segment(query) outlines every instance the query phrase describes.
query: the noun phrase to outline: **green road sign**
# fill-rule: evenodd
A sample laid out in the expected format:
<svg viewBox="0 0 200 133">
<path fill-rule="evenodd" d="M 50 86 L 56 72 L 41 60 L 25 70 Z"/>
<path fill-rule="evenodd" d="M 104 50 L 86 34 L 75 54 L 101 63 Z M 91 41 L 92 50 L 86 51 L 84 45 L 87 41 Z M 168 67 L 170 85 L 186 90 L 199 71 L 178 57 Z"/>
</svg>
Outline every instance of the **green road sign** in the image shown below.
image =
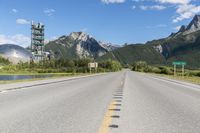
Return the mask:
<svg viewBox="0 0 200 133">
<path fill-rule="evenodd" d="M 174 64 L 172 65 L 186 65 L 188 63 L 180 61 L 176 61 L 172 63 Z"/>
</svg>

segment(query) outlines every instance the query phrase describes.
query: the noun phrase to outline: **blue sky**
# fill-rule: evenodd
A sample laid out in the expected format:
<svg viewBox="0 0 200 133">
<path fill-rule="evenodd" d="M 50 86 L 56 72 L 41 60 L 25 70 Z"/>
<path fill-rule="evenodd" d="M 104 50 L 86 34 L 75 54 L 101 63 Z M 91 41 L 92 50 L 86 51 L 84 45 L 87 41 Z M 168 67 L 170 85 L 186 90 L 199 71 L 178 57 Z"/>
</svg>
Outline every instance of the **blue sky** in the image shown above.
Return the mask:
<svg viewBox="0 0 200 133">
<path fill-rule="evenodd" d="M 71 32 L 82 31 L 86 32 L 99 40 L 121 45 L 125 43 L 144 43 L 144 42 L 168 36 L 171 32 L 175 32 L 180 25 L 184 25 L 189 23 L 194 15 L 200 13 L 200 4 L 199 0 L 0 0 L 0 44 L 7 43 L 15 43 L 24 46 L 28 46 L 30 43 L 30 21 L 41 22 L 46 25 L 46 40 L 51 40 L 57 37 L 70 34 Z"/>
</svg>

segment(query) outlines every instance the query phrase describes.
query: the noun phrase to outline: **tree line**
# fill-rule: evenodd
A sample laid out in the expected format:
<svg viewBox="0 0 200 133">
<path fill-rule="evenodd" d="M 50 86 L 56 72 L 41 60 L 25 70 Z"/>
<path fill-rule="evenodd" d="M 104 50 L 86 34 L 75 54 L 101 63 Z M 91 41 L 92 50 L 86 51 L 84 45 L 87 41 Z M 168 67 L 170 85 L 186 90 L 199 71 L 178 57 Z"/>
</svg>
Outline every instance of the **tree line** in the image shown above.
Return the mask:
<svg viewBox="0 0 200 133">
<path fill-rule="evenodd" d="M 11 63 L 6 65 L 1 69 L 0 68 L 0 72 L 24 72 L 49 73 L 87 73 L 90 71 L 88 67 L 88 63 L 93 62 L 95 61 L 91 59 L 75 59 L 73 60 L 64 58 L 60 58 L 60 59 L 49 60 L 45 60 L 38 62 L 33 62 L 33 61 L 25 63 L 21 62 L 16 65 L 12 64 Z M 99 65 L 98 66 L 97 72 L 112 72 L 121 70 L 122 68 L 121 64 L 119 62 L 110 60 L 108 60 L 104 61 L 98 62 Z M 1 59 L 0 62 L 1 64 Z"/>
<path fill-rule="evenodd" d="M 1 56 L 0 57 L 0 66 L 11 64 L 9 60 L 4 58 Z"/>
</svg>

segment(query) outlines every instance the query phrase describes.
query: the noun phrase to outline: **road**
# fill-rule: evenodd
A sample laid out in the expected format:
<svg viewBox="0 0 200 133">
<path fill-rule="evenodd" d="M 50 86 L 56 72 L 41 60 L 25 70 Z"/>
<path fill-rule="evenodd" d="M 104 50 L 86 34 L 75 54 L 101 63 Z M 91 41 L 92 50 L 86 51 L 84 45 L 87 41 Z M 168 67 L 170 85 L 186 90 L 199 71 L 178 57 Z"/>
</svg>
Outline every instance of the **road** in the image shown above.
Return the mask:
<svg viewBox="0 0 200 133">
<path fill-rule="evenodd" d="M 0 92 L 0 133 L 199 133 L 200 129 L 200 86 L 163 79 L 151 75 L 127 71 L 112 73 L 89 77 L 80 78 L 61 82 L 57 82 L 26 87 L 19 89 L 13 89 Z"/>
</svg>

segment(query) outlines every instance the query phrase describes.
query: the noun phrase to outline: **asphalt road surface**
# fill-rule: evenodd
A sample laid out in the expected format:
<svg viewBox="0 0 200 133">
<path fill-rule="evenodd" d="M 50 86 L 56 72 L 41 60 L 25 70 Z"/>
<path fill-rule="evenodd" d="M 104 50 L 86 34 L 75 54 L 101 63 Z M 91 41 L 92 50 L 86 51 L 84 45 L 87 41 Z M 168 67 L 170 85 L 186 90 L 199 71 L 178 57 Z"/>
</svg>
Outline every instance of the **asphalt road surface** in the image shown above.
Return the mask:
<svg viewBox="0 0 200 133">
<path fill-rule="evenodd" d="M 34 86 L 1 91 L 0 94 L 0 133 L 200 133 L 200 87 L 196 85 L 164 79 L 145 74 L 137 73 L 125 70 L 121 72 L 105 74 L 91 77 L 87 77 L 64 81 L 38 85 Z"/>
</svg>

